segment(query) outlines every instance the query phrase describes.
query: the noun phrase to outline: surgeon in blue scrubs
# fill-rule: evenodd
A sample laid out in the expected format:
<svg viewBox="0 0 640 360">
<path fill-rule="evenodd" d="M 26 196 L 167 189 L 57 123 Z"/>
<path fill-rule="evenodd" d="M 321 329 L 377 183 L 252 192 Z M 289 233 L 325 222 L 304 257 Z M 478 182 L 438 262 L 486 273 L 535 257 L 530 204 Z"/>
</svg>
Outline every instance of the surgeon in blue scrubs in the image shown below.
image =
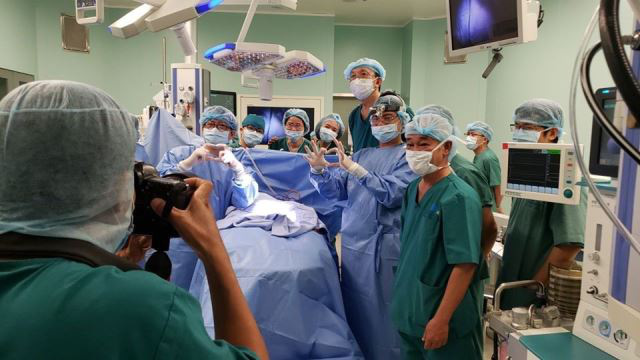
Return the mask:
<svg viewBox="0 0 640 360">
<path fill-rule="evenodd" d="M 162 175 L 178 172 L 192 172 L 197 176 L 213 183 L 213 190 L 210 197 L 210 202 L 214 216 L 218 219 L 223 218 L 228 207 L 246 208 L 253 203 L 258 193 L 258 186 L 252 176 L 235 157 L 227 145 L 234 136 L 237 129 L 236 117 L 227 109 L 221 106 L 207 107 L 201 117 L 200 122 L 205 144 L 199 147 L 193 145 L 179 146 L 167 152 L 157 166 L 158 172 Z M 185 289 L 189 288 L 197 260 L 196 256 L 188 245 L 181 239 L 172 239 L 168 253 L 172 261 L 173 266 L 172 275 L 172 282 Z"/>
<path fill-rule="evenodd" d="M 346 207 L 343 211 L 342 224 L 342 288 L 348 322 L 364 354 L 366 359 L 400 359 L 400 339 L 391 322 L 390 311 L 394 273 L 400 254 L 400 213 L 403 195 L 408 184 L 417 177 L 410 169 L 405 159 L 405 147 L 401 138 L 404 125 L 409 119 L 404 101 L 394 93 L 383 93 L 374 105 L 375 111 L 370 115 L 372 133 L 380 143 L 379 147 L 362 149 L 354 154 L 352 159 L 345 155 L 343 145 L 336 140 L 336 149 L 329 150 L 319 147 L 316 141 L 308 152 L 308 160 L 311 166 L 311 182 L 322 195 L 329 200 L 346 201 Z M 324 157 L 324 153 L 338 153 L 340 171 L 327 171 L 329 164 Z"/>
</svg>

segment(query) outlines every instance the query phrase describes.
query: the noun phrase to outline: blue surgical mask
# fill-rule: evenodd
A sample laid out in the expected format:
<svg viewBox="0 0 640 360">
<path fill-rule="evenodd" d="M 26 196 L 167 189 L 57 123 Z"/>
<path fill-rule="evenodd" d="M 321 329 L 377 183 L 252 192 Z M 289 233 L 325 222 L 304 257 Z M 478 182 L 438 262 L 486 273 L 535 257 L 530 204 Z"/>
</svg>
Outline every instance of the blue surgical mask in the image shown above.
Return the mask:
<svg viewBox="0 0 640 360">
<path fill-rule="evenodd" d="M 296 141 L 302 137 L 303 135 L 304 137 L 304 132 L 302 131 L 298 131 L 286 130 L 285 128 L 285 133 L 287 137 L 291 139 L 292 141 Z"/>
<path fill-rule="evenodd" d="M 381 143 L 387 143 L 393 140 L 400 134 L 397 128 L 397 124 L 388 124 L 390 125 L 376 126 L 372 126 L 372 135 Z"/>
<path fill-rule="evenodd" d="M 252 147 L 253 147 L 261 143 L 263 138 L 263 134 L 261 134 L 255 131 L 249 130 L 243 130 L 243 139 L 247 146 Z"/>
<path fill-rule="evenodd" d="M 539 139 L 542 132 L 532 130 L 516 129 L 513 133 L 512 138 L 514 142 L 518 142 L 537 143 Z"/>
<path fill-rule="evenodd" d="M 211 129 L 205 129 L 203 132 L 203 136 L 208 144 L 229 144 L 229 137 L 230 131 L 222 131 L 216 128 Z"/>
<path fill-rule="evenodd" d="M 333 142 L 333 140 L 337 138 L 337 133 L 327 128 L 322 128 L 320 131 L 320 139 L 325 142 Z"/>
</svg>

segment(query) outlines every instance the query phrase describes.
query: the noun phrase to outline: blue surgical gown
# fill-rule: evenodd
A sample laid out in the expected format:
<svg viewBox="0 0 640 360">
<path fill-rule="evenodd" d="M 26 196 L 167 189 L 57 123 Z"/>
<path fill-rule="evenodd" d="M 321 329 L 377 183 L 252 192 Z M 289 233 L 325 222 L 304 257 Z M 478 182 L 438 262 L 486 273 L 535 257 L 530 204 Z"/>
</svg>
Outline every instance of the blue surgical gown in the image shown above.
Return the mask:
<svg viewBox="0 0 640 360">
<path fill-rule="evenodd" d="M 401 355 L 399 337 L 392 324 L 390 316 L 390 305 L 392 297 L 394 270 L 397 265 L 400 253 L 400 216 L 403 197 L 408 184 L 417 177 L 410 169 L 405 158 L 405 145 L 400 145 L 390 148 L 366 148 L 354 154 L 353 159 L 370 172 L 360 180 L 344 171 L 326 171 L 321 174 L 311 174 L 311 182 L 326 199 L 347 200 L 342 219 L 342 289 L 346 315 L 350 326 L 364 354 L 366 359 L 400 359 Z"/>
<path fill-rule="evenodd" d="M 234 181 L 234 172 L 223 164 L 215 161 L 207 161 L 193 167 L 190 172 L 203 179 L 213 182 L 213 189 L 209 201 L 215 217 L 219 219 L 224 217 L 229 206 L 240 208 L 245 208 L 252 205 L 258 193 L 258 186 L 254 179 L 245 184 L 240 184 Z M 197 257 L 189 245 L 183 240 L 179 238 L 171 240 L 168 253 L 173 265 L 171 278 L 174 283 L 184 289 L 188 290 L 191 282 L 197 261 Z M 171 173 L 179 172 L 178 163 L 187 158 L 198 148 L 192 145 L 177 147 L 167 152 L 157 166 L 157 170 L 161 176 Z"/>
</svg>

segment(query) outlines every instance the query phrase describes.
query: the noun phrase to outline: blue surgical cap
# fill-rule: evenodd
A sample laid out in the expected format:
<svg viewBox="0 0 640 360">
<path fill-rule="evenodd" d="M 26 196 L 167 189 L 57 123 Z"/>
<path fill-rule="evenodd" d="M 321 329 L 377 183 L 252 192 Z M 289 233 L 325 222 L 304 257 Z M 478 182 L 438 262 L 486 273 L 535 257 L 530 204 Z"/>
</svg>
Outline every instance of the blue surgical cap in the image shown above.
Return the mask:
<svg viewBox="0 0 640 360">
<path fill-rule="evenodd" d="M 106 93 L 92 86 L 68 81 L 37 81 L 18 87 L 0 101 L 0 189 L 0 234 L 10 232 L 47 237 L 69 238 L 87 241 L 114 253 L 127 237 L 132 218 L 134 187 L 133 170 L 136 135 L 135 124 L 129 113 L 122 108 Z"/>
<path fill-rule="evenodd" d="M 265 128 L 265 121 L 263 117 L 258 115 L 252 114 L 250 114 L 243 120 L 242 125 L 244 127 L 248 126 L 252 126 L 256 128 L 264 130 Z"/>
<path fill-rule="evenodd" d="M 366 58 L 362 58 L 351 63 L 346 67 L 344 71 L 344 75 L 346 80 L 350 80 L 351 76 L 351 72 L 355 69 L 363 67 L 366 67 L 372 70 L 384 81 L 386 76 L 386 71 L 382 65 L 377 61 L 373 59 Z"/>
<path fill-rule="evenodd" d="M 457 128 L 455 124 L 454 118 L 450 110 L 444 106 L 432 104 L 421 108 L 417 111 L 416 116 L 423 115 L 433 114 L 442 117 L 448 121 L 452 128 L 452 134 L 457 137 L 460 137 L 460 132 Z M 457 142 L 453 140 L 451 149 L 449 153 L 449 160 L 453 159 L 453 158 L 457 153 Z"/>
<path fill-rule="evenodd" d="M 426 114 L 422 115 L 416 115 L 410 123 L 405 127 L 405 136 L 414 135 L 420 135 L 430 137 L 440 142 L 450 139 L 453 134 L 453 128 L 447 119 L 439 115 L 433 114 Z"/>
<path fill-rule="evenodd" d="M 304 125 L 304 131 L 305 135 L 309 132 L 310 128 L 310 122 L 309 118 L 307 114 L 304 110 L 295 108 L 294 108 L 287 110 L 283 117 L 283 126 L 286 126 L 286 123 L 289 118 L 293 116 L 300 118 L 303 121 Z"/>
<path fill-rule="evenodd" d="M 390 93 L 388 94 L 384 94 L 378 98 L 378 100 L 374 103 L 373 108 L 384 106 L 394 109 L 398 109 L 396 112 L 398 117 L 401 119 L 403 125 L 405 125 L 411 120 L 411 116 L 407 111 L 406 105 L 402 97 L 394 93 Z M 385 111 L 390 111 L 389 109 Z"/>
<path fill-rule="evenodd" d="M 481 134 L 489 141 L 493 140 L 492 139 L 493 134 L 493 130 L 489 125 L 485 123 L 480 121 L 476 121 L 467 125 L 466 131 L 468 132 L 473 131 L 477 132 Z"/>
<path fill-rule="evenodd" d="M 547 128 L 557 128 L 561 130 L 563 127 L 563 111 L 560 105 L 554 101 L 546 99 L 533 99 L 522 104 L 515 110 L 513 120 L 516 123 L 527 123 L 541 126 Z"/>
<path fill-rule="evenodd" d="M 222 106 L 211 106 L 206 108 L 201 115 L 200 120 L 200 125 L 203 126 L 210 122 L 215 120 L 222 121 L 233 131 L 237 131 L 237 124 L 235 116 L 231 111 L 226 108 Z"/>
<path fill-rule="evenodd" d="M 340 115 L 336 113 L 333 113 L 326 116 L 319 121 L 315 129 L 315 133 L 319 135 L 321 129 L 327 121 L 331 120 L 336 121 L 339 127 L 339 130 L 337 136 L 339 138 L 341 138 L 344 132 L 344 124 L 342 120 Z"/>
</svg>

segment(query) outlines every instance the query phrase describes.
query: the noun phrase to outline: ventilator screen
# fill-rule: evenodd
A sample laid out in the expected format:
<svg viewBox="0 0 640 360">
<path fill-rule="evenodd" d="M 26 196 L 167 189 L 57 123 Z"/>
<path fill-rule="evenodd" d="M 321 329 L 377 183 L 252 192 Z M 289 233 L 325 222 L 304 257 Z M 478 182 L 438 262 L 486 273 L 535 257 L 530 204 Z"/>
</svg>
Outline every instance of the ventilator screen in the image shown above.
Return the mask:
<svg viewBox="0 0 640 360">
<path fill-rule="evenodd" d="M 561 154 L 561 150 L 523 149 L 509 149 L 509 163 L 507 182 L 507 188 L 515 190 L 551 194 L 558 194 L 559 190 Z"/>
</svg>

